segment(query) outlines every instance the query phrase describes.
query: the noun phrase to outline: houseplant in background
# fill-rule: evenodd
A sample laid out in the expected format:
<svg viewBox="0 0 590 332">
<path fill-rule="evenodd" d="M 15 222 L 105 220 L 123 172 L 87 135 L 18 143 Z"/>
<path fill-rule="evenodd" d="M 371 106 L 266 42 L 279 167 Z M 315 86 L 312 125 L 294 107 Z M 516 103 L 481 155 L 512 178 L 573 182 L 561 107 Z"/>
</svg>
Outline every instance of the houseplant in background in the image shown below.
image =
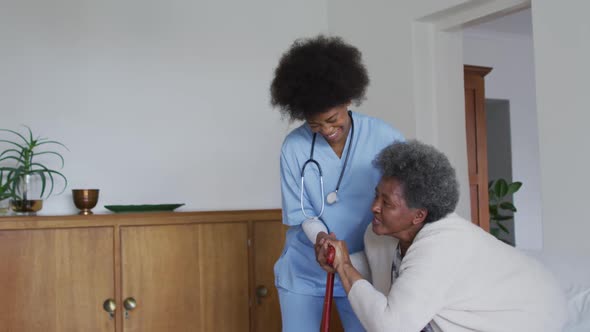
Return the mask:
<svg viewBox="0 0 590 332">
<path fill-rule="evenodd" d="M 56 182 L 62 182 L 63 187 L 57 194 L 62 193 L 67 186 L 67 178 L 61 173 L 45 164 L 57 160 L 61 164 L 60 168 L 64 167 L 64 159 L 60 153 L 51 148 L 58 148 L 67 150 L 66 146 L 59 142 L 40 137 L 35 137 L 29 127 L 24 126 L 28 132 L 24 134 L 8 129 L 0 129 L 0 131 L 8 134 L 12 139 L 0 137 L 0 143 L 8 147 L 0 152 L 0 162 L 1 168 L 8 182 L 7 190 L 10 201 L 10 206 L 13 211 L 20 214 L 34 214 L 42 208 L 44 198 L 47 198 L 56 192 Z"/>
<path fill-rule="evenodd" d="M 511 234 L 505 223 L 509 220 L 513 219 L 514 214 L 517 210 L 513 203 L 509 201 L 510 196 L 518 191 L 521 187 L 522 183 L 517 181 L 510 183 L 504 179 L 500 178 L 489 182 L 488 186 L 489 200 L 490 226 L 490 233 L 502 241 L 507 242 L 505 237 Z"/>
<path fill-rule="evenodd" d="M 13 179 L 9 177 L 10 170 L 8 169 L 5 170 L 4 168 L 0 166 L 0 215 L 5 215 L 8 211 L 9 203 L 9 199 L 12 197 L 11 192 L 11 184 Z"/>
</svg>

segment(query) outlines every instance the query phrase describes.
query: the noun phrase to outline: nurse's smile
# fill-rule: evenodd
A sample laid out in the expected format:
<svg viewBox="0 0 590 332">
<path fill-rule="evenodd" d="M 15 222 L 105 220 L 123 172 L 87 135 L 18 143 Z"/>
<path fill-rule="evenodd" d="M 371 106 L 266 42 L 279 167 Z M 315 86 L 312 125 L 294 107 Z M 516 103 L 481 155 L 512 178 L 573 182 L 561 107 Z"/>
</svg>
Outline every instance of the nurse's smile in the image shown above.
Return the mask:
<svg viewBox="0 0 590 332">
<path fill-rule="evenodd" d="M 340 134 L 342 131 L 342 129 L 340 128 L 335 128 L 332 134 L 326 135 L 322 135 L 326 140 L 331 142 L 336 141 L 338 141 Z"/>
</svg>

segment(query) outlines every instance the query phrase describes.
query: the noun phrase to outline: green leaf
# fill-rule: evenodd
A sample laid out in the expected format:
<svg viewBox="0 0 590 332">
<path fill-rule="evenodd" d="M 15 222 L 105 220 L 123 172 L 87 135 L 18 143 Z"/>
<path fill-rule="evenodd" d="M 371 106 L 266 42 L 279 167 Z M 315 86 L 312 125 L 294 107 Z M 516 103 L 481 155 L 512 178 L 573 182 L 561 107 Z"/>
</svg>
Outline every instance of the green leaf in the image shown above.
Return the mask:
<svg viewBox="0 0 590 332">
<path fill-rule="evenodd" d="M 498 179 L 495 184 L 494 187 L 494 191 L 496 196 L 500 198 L 502 198 L 507 194 L 508 190 L 508 186 L 506 180 L 502 179 Z"/>
<path fill-rule="evenodd" d="M 500 236 L 499 232 L 501 231 L 497 228 L 492 228 L 491 227 L 490 232 L 494 237 L 498 238 Z"/>
<path fill-rule="evenodd" d="M 14 142 L 7 140 L 1 139 L 0 142 L 9 143 L 7 144 L 15 145 L 13 146 L 20 148 L 18 149 L 22 149 L 25 147 L 21 145 L 15 142 Z"/>
<path fill-rule="evenodd" d="M 504 225 L 499 222 L 498 221 L 497 225 L 501 230 L 507 234 L 510 234 L 510 232 Z"/>
<path fill-rule="evenodd" d="M 23 142 L 27 143 L 27 139 L 19 133 L 15 131 L 7 129 L 0 129 L 0 131 L 9 132 L 14 134 L 20 137 L 23 141 Z M 17 144 L 13 142 L 11 142 L 14 144 Z"/>
<path fill-rule="evenodd" d="M 496 202 L 498 198 L 497 197 L 493 189 L 491 189 L 488 191 L 489 197 L 489 201 L 492 202 Z"/>
<path fill-rule="evenodd" d="M 64 165 L 64 158 L 59 153 L 52 151 L 44 151 L 36 154 L 37 156 L 47 154 L 55 155 L 56 156 L 61 160 L 61 167 L 65 166 Z"/>
<path fill-rule="evenodd" d="M 509 183 L 508 189 L 507 195 L 508 193 L 508 195 L 512 194 L 516 192 L 521 188 L 522 184 L 522 182 L 520 182 L 516 181 L 518 182 L 514 182 L 510 184 Z"/>
<path fill-rule="evenodd" d="M 502 202 L 499 207 L 505 210 L 509 210 L 513 212 L 516 212 L 517 210 L 515 206 L 512 203 L 508 202 Z"/>
<path fill-rule="evenodd" d="M 25 162 L 22 159 L 14 156 L 8 156 L 0 158 L 0 161 L 5 161 L 12 160 L 18 164 Z"/>
<path fill-rule="evenodd" d="M 498 213 L 498 207 L 495 205 L 490 205 L 489 207 L 489 211 L 491 215 L 497 215 Z"/>
<path fill-rule="evenodd" d="M 53 141 L 43 140 L 38 142 L 37 146 L 40 146 L 44 144 L 54 144 L 62 146 L 64 148 L 69 151 L 69 149 L 63 144 L 59 142 L 55 141 Z"/>
<path fill-rule="evenodd" d="M 509 220 L 513 218 L 513 216 L 497 215 L 496 217 L 495 215 L 493 219 L 497 221 Z"/>
</svg>

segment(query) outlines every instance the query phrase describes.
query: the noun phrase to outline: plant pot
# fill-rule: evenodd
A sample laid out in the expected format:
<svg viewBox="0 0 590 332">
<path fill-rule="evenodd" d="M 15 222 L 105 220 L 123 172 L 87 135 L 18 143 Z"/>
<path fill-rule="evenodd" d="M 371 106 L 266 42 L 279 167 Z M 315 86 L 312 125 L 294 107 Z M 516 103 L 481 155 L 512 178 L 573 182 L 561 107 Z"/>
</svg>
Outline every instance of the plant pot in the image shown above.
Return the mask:
<svg viewBox="0 0 590 332">
<path fill-rule="evenodd" d="M 37 212 L 42 209 L 43 205 L 43 200 L 39 199 L 34 200 L 10 200 L 10 209 L 14 212 L 18 214 L 34 215 Z"/>
<path fill-rule="evenodd" d="M 9 212 L 9 199 L 0 199 L 0 216 L 5 215 L 7 215 Z"/>
<path fill-rule="evenodd" d="M 20 177 L 16 185 L 16 198 L 10 199 L 10 207 L 12 211 L 18 214 L 37 214 L 35 213 L 43 208 L 43 201 L 41 196 L 43 185 L 42 178 L 37 174 L 27 174 Z"/>
</svg>

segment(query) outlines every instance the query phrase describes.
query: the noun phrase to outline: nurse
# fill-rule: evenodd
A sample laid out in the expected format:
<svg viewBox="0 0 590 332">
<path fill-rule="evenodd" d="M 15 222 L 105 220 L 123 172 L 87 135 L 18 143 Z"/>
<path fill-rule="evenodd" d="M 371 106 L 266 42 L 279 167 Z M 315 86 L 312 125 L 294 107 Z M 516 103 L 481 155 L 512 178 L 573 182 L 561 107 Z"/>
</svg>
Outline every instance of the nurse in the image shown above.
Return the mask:
<svg viewBox="0 0 590 332">
<path fill-rule="evenodd" d="M 402 135 L 385 122 L 350 110 L 352 104 L 357 106 L 364 100 L 369 78 L 358 49 L 346 43 L 341 38 L 321 36 L 296 40 L 281 57 L 271 85 L 271 103 L 292 121 L 303 120 L 304 124 L 290 132 L 283 142 L 280 159 L 283 223 L 289 226 L 283 251 L 274 268 L 276 286 L 279 292 L 283 330 L 287 332 L 314 331 L 320 328 L 325 289 L 326 274 L 316 262 L 314 245 L 332 232 L 346 243 L 352 255 L 353 264 L 361 270 L 368 270 L 363 252 L 363 233 L 373 218 L 370 208 L 373 198 L 365 194 L 375 189 L 381 174 L 371 163 L 379 151 L 393 142 L 404 140 Z M 345 331 L 365 331 L 351 308 L 339 278 L 334 282 L 334 300 Z"/>
</svg>

